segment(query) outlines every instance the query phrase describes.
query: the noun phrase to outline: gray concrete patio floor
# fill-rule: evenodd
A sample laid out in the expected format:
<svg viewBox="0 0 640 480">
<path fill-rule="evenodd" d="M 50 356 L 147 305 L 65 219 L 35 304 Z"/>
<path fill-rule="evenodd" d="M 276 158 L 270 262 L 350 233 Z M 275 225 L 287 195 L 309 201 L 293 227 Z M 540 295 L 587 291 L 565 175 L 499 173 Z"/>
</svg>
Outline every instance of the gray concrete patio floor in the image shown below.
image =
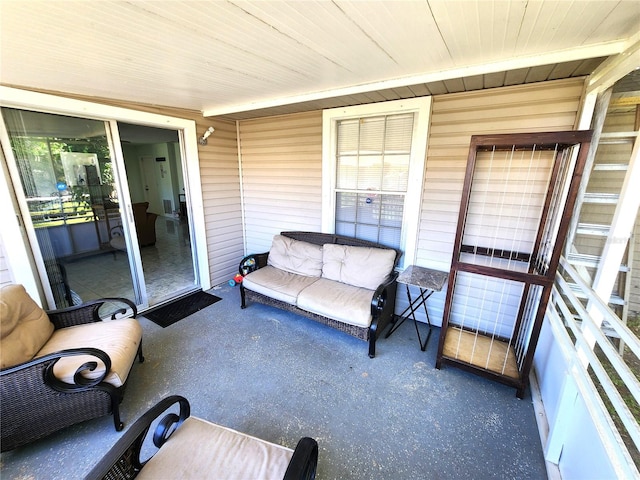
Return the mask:
<svg viewBox="0 0 640 480">
<path fill-rule="evenodd" d="M 163 397 L 176 393 L 189 398 L 193 415 L 293 448 L 301 436 L 313 436 L 319 443 L 318 479 L 543 479 L 547 476 L 529 388 L 523 401 L 516 398 L 514 389 L 446 365 L 440 370 L 434 369 L 439 330 L 435 328 L 426 352 L 421 352 L 413 325 L 407 321 L 390 338 L 379 341 L 375 360 L 367 356 L 367 343 L 307 319 L 255 303 L 241 311 L 238 287 L 223 285 L 210 291 L 223 300 L 165 329 L 142 317 L 146 362 L 134 365 L 121 408 L 125 428 Z M 1 479 L 82 479 L 97 461 L 123 434 L 114 430 L 111 416 L 73 426 L 25 447 L 1 454 Z"/>
</svg>

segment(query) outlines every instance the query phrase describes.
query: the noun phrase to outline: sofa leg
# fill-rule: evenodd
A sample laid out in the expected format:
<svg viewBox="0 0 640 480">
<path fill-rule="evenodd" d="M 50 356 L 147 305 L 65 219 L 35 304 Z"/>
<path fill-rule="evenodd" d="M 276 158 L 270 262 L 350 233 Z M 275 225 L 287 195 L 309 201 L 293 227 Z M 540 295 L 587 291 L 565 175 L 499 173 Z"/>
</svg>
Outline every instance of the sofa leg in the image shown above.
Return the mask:
<svg viewBox="0 0 640 480">
<path fill-rule="evenodd" d="M 142 339 L 139 345 L 137 354 L 138 356 L 139 363 L 143 363 L 145 359 L 143 355 L 142 348 Z"/>
<path fill-rule="evenodd" d="M 375 318 L 369 328 L 369 350 L 368 354 L 370 358 L 374 358 L 375 356 L 375 352 L 377 332 L 377 321 Z"/>
<path fill-rule="evenodd" d="M 240 288 L 241 304 L 241 309 L 245 309 L 246 307 L 245 291 L 243 286 L 244 285 L 240 284 Z"/>
<path fill-rule="evenodd" d="M 118 431 L 122 431 L 124 426 L 123 422 L 121 420 L 119 411 L 119 407 L 118 403 L 115 401 L 113 402 L 114 404 L 112 410 L 114 421 L 115 430 Z"/>
</svg>

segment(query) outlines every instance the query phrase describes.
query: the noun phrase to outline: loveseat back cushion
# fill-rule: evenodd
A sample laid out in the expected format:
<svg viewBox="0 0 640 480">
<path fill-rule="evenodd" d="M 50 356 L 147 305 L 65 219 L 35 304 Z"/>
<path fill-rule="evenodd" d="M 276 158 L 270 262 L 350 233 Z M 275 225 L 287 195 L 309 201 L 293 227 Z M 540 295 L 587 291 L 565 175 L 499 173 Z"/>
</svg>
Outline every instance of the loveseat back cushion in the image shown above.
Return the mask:
<svg viewBox="0 0 640 480">
<path fill-rule="evenodd" d="M 77 348 L 96 348 L 105 352 L 110 358 L 112 363 L 111 370 L 103 381 L 112 385 L 117 388 L 125 383 L 138 350 L 142 337 L 142 329 L 137 319 L 127 318 L 122 319 L 94 322 L 56 330 L 49 340 L 37 354 L 38 357 L 66 349 Z M 81 365 L 87 362 L 98 362 L 98 367 L 94 370 L 83 374 L 90 379 L 100 378 L 105 373 L 105 365 L 95 357 L 88 355 L 62 357 L 54 366 L 54 375 L 59 379 L 67 383 L 74 384 L 73 378 L 76 371 Z"/>
<path fill-rule="evenodd" d="M 145 465 L 136 478 L 140 480 L 166 478 L 170 474 L 171 478 L 190 479 L 276 479 L 281 480 L 284 476 L 293 453 L 291 449 L 253 437 L 249 435 L 194 417 L 188 417 L 171 436 L 168 440 Z"/>
<path fill-rule="evenodd" d="M 12 284 L 1 287 L 0 295 L 0 368 L 4 369 L 33 359 L 36 354 L 49 339 L 54 331 L 54 327 L 45 311 L 30 297 L 22 285 Z"/>
<path fill-rule="evenodd" d="M 322 277 L 354 286 L 374 290 L 385 281 L 394 268 L 396 252 L 390 249 L 367 247 L 361 247 L 332 244 L 324 244 L 323 249 L 323 256 Z"/>
<path fill-rule="evenodd" d="M 320 277 L 323 266 L 323 247 L 307 242 L 297 240 L 281 235 L 275 235 L 273 239 L 271 248 L 269 252 L 267 263 L 274 267 L 288 272 L 307 276 Z"/>
</svg>

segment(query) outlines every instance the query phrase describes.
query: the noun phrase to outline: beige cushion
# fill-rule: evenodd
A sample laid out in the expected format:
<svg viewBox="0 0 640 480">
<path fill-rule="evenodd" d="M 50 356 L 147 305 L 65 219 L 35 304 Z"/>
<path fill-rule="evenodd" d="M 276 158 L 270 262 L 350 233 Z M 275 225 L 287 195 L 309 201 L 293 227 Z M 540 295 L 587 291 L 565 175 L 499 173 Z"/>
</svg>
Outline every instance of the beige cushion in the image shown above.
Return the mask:
<svg viewBox="0 0 640 480">
<path fill-rule="evenodd" d="M 264 479 L 282 479 L 293 454 L 293 450 L 190 416 L 185 421 L 142 469 L 137 478 L 154 480 L 167 478 L 204 480 L 209 479 L 219 480 L 224 479 L 251 480 Z"/>
<path fill-rule="evenodd" d="M 50 321 L 45 311 L 37 305 L 33 299 L 29 296 L 22 285 L 13 284 L 2 287 L 0 291 L 0 368 L 4 369 L 31 360 L 51 336 L 54 330 L 54 326 Z"/>
<path fill-rule="evenodd" d="M 51 338 L 37 354 L 38 357 L 65 349 L 90 347 L 99 349 L 108 354 L 112 362 L 112 369 L 104 381 L 116 387 L 122 386 L 126 380 L 138 350 L 142 337 L 142 328 L 136 319 L 126 318 L 85 324 L 56 330 Z M 74 384 L 73 377 L 78 367 L 87 361 L 98 361 L 98 368 L 84 376 L 92 379 L 99 378 L 105 371 L 105 365 L 95 357 L 88 355 L 82 355 L 63 358 L 56 363 L 54 369 L 55 376 L 64 382 Z"/>
<path fill-rule="evenodd" d="M 389 249 L 360 247 L 332 244 L 324 244 L 323 249 L 323 258 L 322 277 L 358 287 L 374 290 L 384 282 L 393 269 L 395 261 L 396 251 Z"/>
<path fill-rule="evenodd" d="M 243 280 L 244 289 L 245 288 L 267 296 L 290 304 L 295 305 L 299 293 L 307 287 L 317 281 L 319 277 L 313 277 L 300 275 L 281 270 L 268 265 L 247 275 Z"/>
<path fill-rule="evenodd" d="M 369 327 L 372 321 L 371 312 L 371 303 L 374 291 L 322 278 L 306 288 L 298 294 L 297 306 L 302 309 L 352 325 L 363 327 Z"/>
<path fill-rule="evenodd" d="M 270 266 L 289 272 L 307 276 L 320 277 L 322 271 L 323 261 L 323 253 L 322 246 L 296 240 L 280 235 L 276 235 L 273 239 L 267 262 Z"/>
</svg>

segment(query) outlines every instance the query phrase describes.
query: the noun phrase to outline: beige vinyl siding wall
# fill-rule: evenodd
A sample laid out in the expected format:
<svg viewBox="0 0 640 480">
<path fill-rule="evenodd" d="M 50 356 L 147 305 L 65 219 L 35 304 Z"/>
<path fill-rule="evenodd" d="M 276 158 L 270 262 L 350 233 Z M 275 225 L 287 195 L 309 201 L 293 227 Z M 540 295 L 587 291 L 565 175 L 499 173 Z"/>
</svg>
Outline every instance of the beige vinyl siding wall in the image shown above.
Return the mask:
<svg viewBox="0 0 640 480">
<path fill-rule="evenodd" d="M 281 231 L 292 230 L 321 231 L 322 143 L 322 111 L 243 121 L 239 124 L 246 249 L 247 253 L 265 252 L 270 249 L 273 236 Z"/>
<path fill-rule="evenodd" d="M 240 192 L 240 180 L 238 162 L 236 127 L 235 122 L 211 122 L 207 119 L 200 119 L 196 121 L 198 136 L 213 124 L 215 131 L 208 139 L 208 146 L 198 146 L 203 199 L 211 282 L 215 285 L 228 281 L 237 271 L 239 263 L 244 254 Z"/>
<path fill-rule="evenodd" d="M 420 221 L 416 264 L 446 270 L 450 265 L 470 138 L 474 134 L 569 130 L 573 129 L 584 86 L 583 78 L 493 89 L 475 92 L 435 96 L 430 129 Z M 269 251 L 273 235 L 283 230 L 321 230 L 322 132 L 322 111 L 273 117 L 239 122 L 247 253 Z M 430 298 L 429 310 L 432 323 L 441 325 L 444 291 Z M 399 288 L 397 312 L 406 307 L 406 293 Z M 421 321 L 426 319 L 421 311 Z"/>
<path fill-rule="evenodd" d="M 455 236 L 470 139 L 472 135 L 489 134 L 573 130 L 584 87 L 583 79 L 572 79 L 438 96 L 434 97 L 428 145 L 417 251 L 416 264 L 448 271 L 451 263 L 452 247 Z M 432 324 L 441 325 L 446 288 L 430 298 L 429 312 Z M 398 308 L 405 308 L 406 302 L 404 293 L 398 297 Z"/>
</svg>

